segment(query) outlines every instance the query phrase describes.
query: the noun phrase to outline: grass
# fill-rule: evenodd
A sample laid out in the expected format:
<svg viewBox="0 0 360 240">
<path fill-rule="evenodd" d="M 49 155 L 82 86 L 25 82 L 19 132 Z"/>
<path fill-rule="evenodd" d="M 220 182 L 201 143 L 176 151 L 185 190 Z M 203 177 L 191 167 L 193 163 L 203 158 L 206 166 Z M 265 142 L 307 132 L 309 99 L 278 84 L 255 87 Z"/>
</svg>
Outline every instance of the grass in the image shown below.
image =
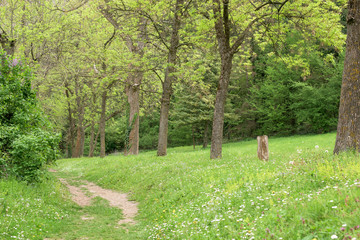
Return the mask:
<svg viewBox="0 0 360 240">
<path fill-rule="evenodd" d="M 15 181 L 10 179 L 6 180 L 0 180 L 0 239 L 43 239 L 51 232 L 56 232 L 61 231 L 58 224 L 67 222 L 72 220 L 76 212 L 71 207 L 72 203 L 65 201 L 66 192 L 63 188 L 53 177 L 42 183 L 34 185 L 29 185 Z"/>
<path fill-rule="evenodd" d="M 332 152 L 336 134 L 313 135 L 269 139 L 270 155 L 270 162 L 262 162 L 256 158 L 256 141 L 225 144 L 223 148 L 223 158 L 219 160 L 209 160 L 209 149 L 186 147 L 169 149 L 166 157 L 156 157 L 156 152 L 146 152 L 136 156 L 110 156 L 103 159 L 95 158 L 67 159 L 59 160 L 56 168 L 62 176 L 78 177 L 92 181 L 103 187 L 130 193 L 131 199 L 140 202 L 140 211 L 137 217 L 138 225 L 129 228 L 129 234 L 114 225 L 121 213 L 115 212 L 101 201 L 90 207 L 80 208 L 62 200 L 62 191 L 59 187 L 54 201 L 61 201 L 58 212 L 63 212 L 67 222 L 76 223 L 81 215 L 97 216 L 91 221 L 82 221 L 79 226 L 73 227 L 79 235 L 71 235 L 65 228 L 61 218 L 58 232 L 49 226 L 49 236 L 57 236 L 67 239 L 79 239 L 86 236 L 90 239 L 162 239 L 327 239 L 335 238 L 342 239 L 360 238 L 359 220 L 360 194 L 360 167 L 358 154 L 350 153 L 333 156 Z M 106 219 L 109 221 L 103 229 L 97 226 Z M 3 217 L 5 207 L 0 204 L 0 211 Z M 88 233 L 80 233 L 82 229 L 87 229 Z M 34 208 L 34 213 L 42 208 Z M 1 223 L 0 232 L 4 231 Z M 30 234 L 39 234 L 34 231 Z M 7 223 L 13 218 L 9 217 Z"/>
</svg>

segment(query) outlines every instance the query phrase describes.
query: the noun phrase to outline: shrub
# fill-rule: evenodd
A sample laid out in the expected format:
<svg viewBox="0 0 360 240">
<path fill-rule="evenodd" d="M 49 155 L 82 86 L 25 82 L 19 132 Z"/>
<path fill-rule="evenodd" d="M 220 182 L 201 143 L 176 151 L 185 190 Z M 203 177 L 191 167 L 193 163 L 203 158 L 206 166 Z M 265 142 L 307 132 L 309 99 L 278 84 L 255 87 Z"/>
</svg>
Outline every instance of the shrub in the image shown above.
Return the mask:
<svg viewBox="0 0 360 240">
<path fill-rule="evenodd" d="M 50 132 L 51 128 L 49 123 L 38 106 L 35 92 L 31 89 L 31 83 L 32 77 L 30 68 L 16 59 L 11 59 L 0 52 L 0 100 L 1 104 L 0 109 L 0 176 L 5 177 L 9 175 L 13 175 L 19 179 L 28 181 L 28 182 L 40 180 L 45 165 L 55 160 L 57 155 L 59 140 L 59 136 Z"/>
</svg>

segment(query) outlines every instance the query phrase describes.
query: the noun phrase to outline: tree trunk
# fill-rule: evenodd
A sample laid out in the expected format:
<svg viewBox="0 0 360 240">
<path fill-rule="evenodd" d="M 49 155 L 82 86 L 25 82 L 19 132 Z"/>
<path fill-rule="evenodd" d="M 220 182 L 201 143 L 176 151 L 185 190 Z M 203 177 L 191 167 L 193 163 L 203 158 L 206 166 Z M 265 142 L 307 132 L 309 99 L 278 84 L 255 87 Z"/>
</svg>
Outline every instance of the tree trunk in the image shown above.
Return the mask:
<svg viewBox="0 0 360 240">
<path fill-rule="evenodd" d="M 82 137 L 82 126 L 77 126 L 77 133 L 76 138 L 75 149 L 74 149 L 72 157 L 74 158 L 78 158 L 81 157 L 81 153 Z"/>
<path fill-rule="evenodd" d="M 6 53 L 7 55 L 12 56 L 13 56 L 15 51 L 15 47 L 16 41 L 14 40 L 10 40 L 5 32 L 0 29 L 0 44 L 2 48 Z"/>
<path fill-rule="evenodd" d="M 172 92 L 171 81 L 169 81 L 165 76 L 165 80 L 163 84 L 163 91 L 161 100 L 160 119 L 159 127 L 158 146 L 157 155 L 160 156 L 165 156 L 167 153 L 167 147 L 168 127 L 168 119 L 170 104 L 170 100 Z"/>
<path fill-rule="evenodd" d="M 129 123 L 131 124 L 133 123 L 132 128 L 129 134 L 129 138 L 126 144 L 125 149 L 125 155 L 131 154 L 132 155 L 137 155 L 139 151 L 139 95 L 140 85 L 142 81 L 143 75 L 141 67 L 135 67 L 131 64 L 129 68 L 133 71 L 128 78 L 128 85 L 126 88 L 126 93 L 128 97 L 128 101 L 130 106 Z M 125 37 L 127 46 L 130 52 L 132 52 L 137 58 L 141 59 L 144 54 L 144 48 L 148 40 L 147 37 L 147 19 L 143 17 L 139 17 L 139 22 L 138 29 L 139 33 L 136 39 L 129 35 Z M 101 12 L 104 16 L 116 29 L 120 29 L 122 32 L 122 23 L 117 20 L 111 7 L 108 0 L 104 2 L 106 2 L 105 6 L 100 6 L 99 8 Z M 133 120 L 136 117 L 134 121 Z"/>
<path fill-rule="evenodd" d="M 163 91 L 161 101 L 160 119 L 159 128 L 158 145 L 157 156 L 165 156 L 167 153 L 168 123 L 168 118 L 170 105 L 170 101 L 172 93 L 172 84 L 176 79 L 175 73 L 176 71 L 175 67 L 176 63 L 176 59 L 179 42 L 179 32 L 181 23 L 180 14 L 181 6 L 185 0 L 177 0 L 176 3 L 174 16 L 173 20 L 170 44 L 168 56 L 168 64 L 165 71 L 165 78 L 163 84 L 162 83 Z"/>
<path fill-rule="evenodd" d="M 104 91 L 102 94 L 101 112 L 99 125 L 100 137 L 100 156 L 101 158 L 105 157 L 105 148 L 106 150 L 105 135 L 106 117 L 106 109 L 107 93 L 107 89 L 104 89 Z"/>
<path fill-rule="evenodd" d="M 192 129 L 192 135 L 193 149 L 197 148 L 196 147 L 195 136 L 195 128 L 193 124 Z"/>
<path fill-rule="evenodd" d="M 229 8 L 230 0 L 213 0 L 213 9 L 214 15 L 216 36 L 218 44 L 218 48 L 221 58 L 221 71 L 218 86 L 216 97 L 213 124 L 211 144 L 211 150 L 210 159 L 222 158 L 222 142 L 223 136 L 224 114 L 226 100 L 232 67 L 232 61 L 233 57 L 248 35 L 252 26 L 256 21 L 256 19 L 250 22 L 244 30 L 240 33 L 236 33 L 237 38 L 230 47 L 231 23 L 229 13 L 230 12 Z"/>
<path fill-rule="evenodd" d="M 264 135 L 262 136 L 258 136 L 257 139 L 258 145 L 257 154 L 259 159 L 261 160 L 268 161 L 269 159 L 269 153 L 268 140 L 268 136 Z"/>
<path fill-rule="evenodd" d="M 137 71 L 130 75 L 128 79 L 128 85 L 126 89 L 126 93 L 128 97 L 128 102 L 130 106 L 129 123 L 131 126 L 131 130 L 129 134 L 128 145 L 129 146 L 125 146 L 125 155 L 138 155 L 139 151 L 139 96 L 140 86 L 143 75 L 141 71 Z"/>
<path fill-rule="evenodd" d="M 203 136 L 203 148 L 207 148 L 208 142 L 208 128 L 209 124 L 208 121 L 205 121 L 205 124 Z"/>
<path fill-rule="evenodd" d="M 72 157 L 77 158 L 82 157 L 83 155 L 85 133 L 83 124 L 84 124 L 85 107 L 84 107 L 82 99 L 79 95 L 81 93 L 81 89 L 80 89 L 77 84 L 76 89 L 76 93 L 77 97 L 76 98 L 76 102 L 78 109 L 77 117 L 76 134 L 76 141 Z"/>
<path fill-rule="evenodd" d="M 78 115 L 78 121 L 76 129 L 76 141 L 74 149 L 72 156 L 74 158 L 78 158 L 83 156 L 84 142 L 84 137 L 85 133 L 83 124 L 84 118 L 84 110 L 82 106 Z"/>
<path fill-rule="evenodd" d="M 222 144 L 223 136 L 224 114 L 225 106 L 228 89 L 228 85 L 230 80 L 230 76 L 232 67 L 232 63 L 233 55 L 225 52 L 220 52 L 222 57 L 221 62 L 221 70 L 216 97 L 214 113 L 212 132 L 211 145 L 211 152 L 210 159 L 222 158 Z"/>
<path fill-rule="evenodd" d="M 353 150 L 360 151 L 360 70 L 360 0 L 349 0 L 348 3 L 347 30 L 346 55 L 345 57 L 340 102 L 336 141 L 334 150 L 334 154 L 337 154 L 342 151 Z"/>
<path fill-rule="evenodd" d="M 74 151 L 75 129 L 74 119 L 73 118 L 72 114 L 72 110 L 70 102 L 70 90 L 66 89 L 65 92 L 66 98 L 67 96 L 68 108 L 68 116 L 69 126 L 67 140 L 67 156 L 68 158 L 73 157 Z M 68 88 L 67 82 L 66 84 L 65 82 L 65 87 Z"/>
<path fill-rule="evenodd" d="M 89 148 L 89 152 L 88 157 L 93 157 L 94 147 L 95 143 L 94 145 L 94 139 L 95 135 L 94 130 L 95 132 L 94 124 L 95 124 L 93 120 L 91 124 L 90 135 Z"/>
</svg>

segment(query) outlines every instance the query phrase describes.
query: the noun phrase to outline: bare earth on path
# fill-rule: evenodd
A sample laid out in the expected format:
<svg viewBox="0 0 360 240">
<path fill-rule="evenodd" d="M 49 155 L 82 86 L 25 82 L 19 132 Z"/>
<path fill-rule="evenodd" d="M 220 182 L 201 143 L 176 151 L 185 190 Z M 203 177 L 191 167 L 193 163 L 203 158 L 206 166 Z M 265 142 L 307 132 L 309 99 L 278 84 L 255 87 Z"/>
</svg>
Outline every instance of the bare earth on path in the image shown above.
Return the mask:
<svg viewBox="0 0 360 240">
<path fill-rule="evenodd" d="M 120 220 L 117 224 L 134 224 L 136 223 L 134 219 L 138 212 L 138 206 L 137 208 L 138 203 L 133 201 L 129 201 L 127 194 L 118 192 L 111 190 L 102 188 L 91 182 L 85 181 L 84 180 L 78 181 L 83 184 L 79 186 L 74 186 L 70 184 L 63 178 L 58 178 L 69 190 L 72 196 L 72 200 L 76 203 L 81 206 L 90 206 L 92 198 L 97 197 L 97 196 L 102 198 L 108 200 L 111 207 L 115 207 L 121 209 L 123 213 L 124 219 Z M 90 193 L 91 196 L 85 195 L 86 192 Z M 49 171 L 54 171 L 53 169 Z"/>
</svg>

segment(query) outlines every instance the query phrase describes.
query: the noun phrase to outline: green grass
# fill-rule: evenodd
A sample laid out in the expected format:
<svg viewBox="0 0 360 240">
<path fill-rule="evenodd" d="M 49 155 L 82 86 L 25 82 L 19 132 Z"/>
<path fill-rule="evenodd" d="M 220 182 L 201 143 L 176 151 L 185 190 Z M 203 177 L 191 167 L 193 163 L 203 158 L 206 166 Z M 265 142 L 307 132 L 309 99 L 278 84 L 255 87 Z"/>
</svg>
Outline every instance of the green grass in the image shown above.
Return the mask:
<svg viewBox="0 0 360 240">
<path fill-rule="evenodd" d="M 103 206 L 98 214 L 92 210 L 95 206 L 75 210 L 75 216 L 86 215 L 96 216 L 94 224 L 84 221 L 76 228 L 78 233 L 87 228 L 88 233 L 83 233 L 73 236 L 63 231 L 54 232 L 52 236 L 60 236 L 66 239 L 75 239 L 79 236 L 91 239 L 244 239 L 329 239 L 335 234 L 340 240 L 345 237 L 360 238 L 360 172 L 359 155 L 352 153 L 335 156 L 331 155 L 335 139 L 335 133 L 322 135 L 269 138 L 270 160 L 266 162 L 259 161 L 256 156 L 257 141 L 224 144 L 223 149 L 223 160 L 209 160 L 209 149 L 186 147 L 169 149 L 167 157 L 156 157 L 156 152 L 148 152 L 135 156 L 110 156 L 103 159 L 95 158 L 69 159 L 59 160 L 56 168 L 62 176 L 78 177 L 92 181 L 103 187 L 130 193 L 131 199 L 140 202 L 140 211 L 137 217 L 138 224 L 127 233 L 122 229 L 113 233 L 104 234 L 115 229 L 114 222 L 120 217 L 119 213 Z M 98 223 L 112 218 L 108 228 L 101 229 L 94 227 L 98 218 Z M 74 208 L 70 211 L 65 209 L 66 214 L 71 215 Z M 77 217 L 67 216 L 72 221 Z"/>
<path fill-rule="evenodd" d="M 28 185 L 24 183 L 20 183 L 14 180 L 0 180 L 0 239 L 44 239 L 51 231 L 52 233 L 62 231 L 61 226 L 72 220 L 76 215 L 76 211 L 72 208 L 73 204 L 69 201 L 65 201 L 67 194 L 64 189 L 53 177 L 40 184 Z"/>
</svg>

